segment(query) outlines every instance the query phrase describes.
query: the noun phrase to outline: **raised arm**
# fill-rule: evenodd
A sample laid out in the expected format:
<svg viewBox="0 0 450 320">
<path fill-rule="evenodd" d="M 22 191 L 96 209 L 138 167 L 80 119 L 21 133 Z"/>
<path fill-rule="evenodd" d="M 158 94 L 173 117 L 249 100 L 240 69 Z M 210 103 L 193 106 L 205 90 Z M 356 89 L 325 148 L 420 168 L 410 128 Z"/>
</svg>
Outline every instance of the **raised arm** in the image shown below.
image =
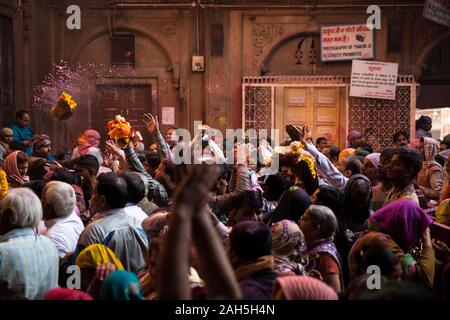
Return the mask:
<svg viewBox="0 0 450 320">
<path fill-rule="evenodd" d="M 157 149 L 161 160 L 168 158 L 172 159 L 173 156 L 169 146 L 162 135 L 159 129 L 159 124 L 157 116 L 153 116 L 152 114 L 148 113 L 149 114 L 144 114 L 143 118 L 143 122 L 145 123 L 147 130 L 152 137 L 154 138 L 157 145 Z"/>
<path fill-rule="evenodd" d="M 326 178 L 326 179 L 330 184 L 338 189 L 344 188 L 348 180 L 333 164 L 328 158 L 315 148 L 314 144 L 309 142 L 304 139 L 303 131 L 300 127 L 289 124 L 286 127 L 286 131 L 292 139 L 296 141 L 300 141 L 304 146 L 306 151 L 307 151 L 315 158 L 316 162 L 316 168 L 320 175 Z"/>
<path fill-rule="evenodd" d="M 199 259 L 205 282 L 208 298 L 240 298 L 240 292 L 230 264 L 225 254 L 219 238 L 206 209 L 209 191 L 214 183 L 217 176 L 217 169 L 211 166 L 202 165 L 192 167 L 179 185 L 175 193 L 173 214 L 165 240 L 164 249 L 160 263 L 160 276 L 161 282 L 157 290 L 160 299 L 190 299 L 191 295 L 188 277 L 191 237 L 192 232 Z"/>
<path fill-rule="evenodd" d="M 167 206 L 170 200 L 167 192 L 164 186 L 156 180 L 149 174 L 148 174 L 135 152 L 130 143 L 125 149 L 124 149 L 128 164 L 131 169 L 144 175 L 148 182 L 149 186 L 148 193 L 148 197 L 152 200 L 159 206 Z"/>
</svg>

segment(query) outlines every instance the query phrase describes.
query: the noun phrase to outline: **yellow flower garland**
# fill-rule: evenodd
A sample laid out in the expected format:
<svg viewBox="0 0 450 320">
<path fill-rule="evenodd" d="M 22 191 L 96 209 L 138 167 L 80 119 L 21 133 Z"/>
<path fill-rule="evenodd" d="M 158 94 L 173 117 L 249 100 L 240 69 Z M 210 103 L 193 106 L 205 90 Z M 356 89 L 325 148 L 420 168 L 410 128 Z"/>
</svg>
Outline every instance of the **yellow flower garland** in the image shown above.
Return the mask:
<svg viewBox="0 0 450 320">
<path fill-rule="evenodd" d="M 2 199 L 7 195 L 8 191 L 8 184 L 6 174 L 4 170 L 0 169 L 0 199 Z"/>
<path fill-rule="evenodd" d="M 310 157 L 304 154 L 302 151 L 304 148 L 303 144 L 298 141 L 295 141 L 290 144 L 290 148 L 291 150 L 290 154 L 298 157 L 297 162 L 298 163 L 302 161 L 306 162 L 313 178 L 316 178 L 317 174 L 315 169 L 314 160 Z"/>
</svg>

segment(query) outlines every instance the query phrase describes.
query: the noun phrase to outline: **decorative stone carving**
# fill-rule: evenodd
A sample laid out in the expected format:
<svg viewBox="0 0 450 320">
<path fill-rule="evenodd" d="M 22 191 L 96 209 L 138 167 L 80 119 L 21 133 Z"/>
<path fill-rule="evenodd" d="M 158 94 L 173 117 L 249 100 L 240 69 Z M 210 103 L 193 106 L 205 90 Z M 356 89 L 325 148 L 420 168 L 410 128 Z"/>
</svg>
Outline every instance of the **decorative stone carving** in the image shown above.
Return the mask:
<svg viewBox="0 0 450 320">
<path fill-rule="evenodd" d="M 262 55 L 266 46 L 271 43 L 281 35 L 285 32 L 281 24 L 253 24 L 253 50 L 255 58 L 253 62 L 253 66 L 257 64 L 258 57 Z"/>
<path fill-rule="evenodd" d="M 423 51 L 427 45 L 431 42 L 438 36 L 446 32 L 447 28 L 431 21 L 422 18 L 418 19 L 415 19 L 415 21 L 419 21 L 418 23 L 414 23 L 414 30 L 413 35 L 414 33 L 413 50 L 413 58 L 415 62 L 416 62 Z"/>
<path fill-rule="evenodd" d="M 167 25 L 163 25 L 160 30 L 162 35 L 167 38 L 172 37 L 170 36 L 176 35 L 176 27 L 172 25 L 168 24 Z"/>
</svg>

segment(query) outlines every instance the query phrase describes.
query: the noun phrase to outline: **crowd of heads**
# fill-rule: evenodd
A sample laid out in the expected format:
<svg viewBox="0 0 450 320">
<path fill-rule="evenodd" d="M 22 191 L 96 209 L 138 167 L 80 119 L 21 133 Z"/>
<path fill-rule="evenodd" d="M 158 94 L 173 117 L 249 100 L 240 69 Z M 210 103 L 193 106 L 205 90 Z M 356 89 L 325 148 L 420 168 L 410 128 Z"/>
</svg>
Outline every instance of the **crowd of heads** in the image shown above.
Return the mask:
<svg viewBox="0 0 450 320">
<path fill-rule="evenodd" d="M 101 150 L 102 134 L 92 129 L 81 132 L 69 157 L 55 157 L 51 136 L 33 133 L 30 126 L 30 112 L 21 110 L 17 113 L 15 123 L 0 132 L 1 171 L 0 234 L 6 241 L 0 241 L 0 253 L 13 268 L 6 270 L 0 265 L 0 282 L 8 278 L 8 288 L 0 288 L 0 298 L 91 300 L 130 300 L 179 298 L 314 299 L 385 299 L 449 297 L 448 286 L 450 250 L 440 239 L 431 240 L 430 228 L 437 222 L 450 225 L 450 134 L 439 143 L 430 136 L 431 122 L 427 117 L 418 118 L 414 142 L 405 131 L 397 131 L 392 138 L 392 145 L 376 150 L 358 130 L 350 130 L 345 148 L 340 148 L 327 138 L 319 137 L 313 141 L 306 128 L 292 125 L 285 127 L 290 138 L 278 148 L 272 148 L 269 140 L 259 141 L 253 148 L 265 156 L 260 162 L 237 161 L 233 164 L 197 165 L 175 164 L 173 151 L 178 145 L 190 145 L 178 137 L 176 128 L 170 128 L 162 135 L 156 118 L 148 115 L 145 123 L 153 141 L 144 141 L 147 151 L 133 141 L 121 148 L 112 141 L 107 141 L 105 150 Z M 219 141 L 213 136 L 202 140 L 202 148 L 210 153 L 204 159 L 218 157 L 217 145 L 229 146 L 221 157 L 241 148 L 252 149 L 249 140 Z M 375 266 L 380 272 L 382 290 L 374 295 L 367 286 L 368 271 Z M 67 269 L 74 265 L 81 269 L 80 286 L 76 290 L 68 289 Z M 435 253 L 444 266 L 435 278 Z M 274 157 L 280 159 L 277 172 L 268 170 Z M 46 266 L 48 272 L 24 268 L 23 263 L 39 268 Z M 11 243 L 21 237 L 25 239 L 12 250 Z M 38 240 L 25 242 L 32 235 Z M 19 253 L 30 261 L 17 258 Z"/>
</svg>

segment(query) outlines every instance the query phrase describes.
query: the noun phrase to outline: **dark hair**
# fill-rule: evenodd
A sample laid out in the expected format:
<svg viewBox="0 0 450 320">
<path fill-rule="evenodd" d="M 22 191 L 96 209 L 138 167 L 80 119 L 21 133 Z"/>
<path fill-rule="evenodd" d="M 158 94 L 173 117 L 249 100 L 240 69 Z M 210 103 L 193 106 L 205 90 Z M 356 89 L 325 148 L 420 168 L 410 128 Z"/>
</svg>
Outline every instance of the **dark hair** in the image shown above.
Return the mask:
<svg viewBox="0 0 450 320">
<path fill-rule="evenodd" d="M 346 171 L 349 170 L 352 172 L 352 175 L 359 174 L 363 173 L 362 172 L 362 164 L 360 160 L 358 158 L 354 157 L 349 157 L 351 158 L 347 159 L 345 169 Z"/>
<path fill-rule="evenodd" d="M 401 147 L 396 150 L 396 151 L 394 155 L 398 155 L 400 159 L 405 165 L 406 166 L 413 169 L 412 179 L 414 179 L 418 173 L 419 173 L 422 168 L 423 162 L 421 153 L 415 149 L 405 147 Z"/>
<path fill-rule="evenodd" d="M 368 266 L 374 265 L 378 266 L 381 270 L 381 275 L 388 277 L 395 271 L 395 267 L 399 264 L 399 260 L 397 256 L 388 249 L 384 243 L 381 242 L 369 247 L 365 246 L 361 249 L 362 259 L 361 263 L 362 269 L 360 270 L 367 270 Z"/>
<path fill-rule="evenodd" d="M 369 155 L 370 153 L 370 152 L 364 149 L 359 149 L 358 147 L 358 151 L 357 149 L 353 154 L 353 156 L 357 158 L 359 161 L 363 161 L 365 157 Z"/>
<path fill-rule="evenodd" d="M 415 125 L 416 123 L 416 130 L 421 129 L 423 129 L 424 124 L 425 125 L 432 124 L 432 120 L 431 117 L 422 115 L 418 120 L 417 118 Z"/>
<path fill-rule="evenodd" d="M 260 193 L 252 190 L 245 190 L 241 192 L 233 199 L 233 208 L 236 209 L 247 207 L 252 213 L 260 209 L 263 205 L 263 201 L 262 197 Z"/>
<path fill-rule="evenodd" d="M 338 216 L 342 206 L 342 196 L 339 190 L 336 188 L 332 186 L 326 185 L 322 185 L 318 187 L 319 192 L 316 195 L 317 203 L 318 205 L 322 205 L 327 207 L 331 209 L 336 216 Z"/>
<path fill-rule="evenodd" d="M 28 188 L 32 190 L 39 198 L 41 198 L 42 192 L 46 184 L 45 181 L 41 180 L 32 180 L 22 185 L 22 187 Z"/>
<path fill-rule="evenodd" d="M 25 152 L 22 151 L 18 152 L 16 159 L 17 163 L 17 164 L 22 163 L 28 162 L 28 158 Z"/>
<path fill-rule="evenodd" d="M 366 142 L 362 142 L 359 146 L 359 148 L 366 151 L 370 153 L 373 153 L 374 152 L 372 146 Z"/>
<path fill-rule="evenodd" d="M 406 132 L 402 131 L 399 131 L 395 133 L 394 132 L 393 139 L 394 144 L 400 137 L 400 136 L 404 136 L 407 140 L 409 140 L 409 136 Z"/>
<path fill-rule="evenodd" d="M 102 173 L 97 179 L 97 191 L 98 195 L 104 196 L 108 205 L 109 209 L 124 208 L 128 200 L 128 193 L 127 184 L 125 180 L 117 174 L 113 173 Z"/>
<path fill-rule="evenodd" d="M 443 168 L 445 165 L 445 159 L 441 154 L 437 154 L 435 158 L 435 161 L 441 165 Z"/>
<path fill-rule="evenodd" d="M 380 155 L 380 159 L 383 158 L 393 159 L 392 158 L 395 153 L 396 153 L 397 149 L 392 147 L 387 147 L 382 151 Z"/>
<path fill-rule="evenodd" d="M 329 146 L 330 152 L 330 154 L 331 158 L 338 157 L 339 157 L 339 155 L 341 151 L 337 146 Z"/>
<path fill-rule="evenodd" d="M 58 181 L 65 182 L 71 185 L 76 185 L 80 187 L 82 186 L 82 179 L 80 175 L 78 173 L 70 171 L 69 169 L 62 167 L 64 168 L 56 168 L 52 170 L 52 174 L 50 176 L 49 181 Z"/>
<path fill-rule="evenodd" d="M 74 164 L 84 168 L 88 170 L 92 170 L 97 174 L 100 166 L 98 160 L 95 156 L 91 155 L 83 155 L 75 159 Z"/>
<path fill-rule="evenodd" d="M 310 195 L 314 193 L 318 186 L 317 173 L 315 179 L 311 172 L 307 162 L 302 160 L 298 162 L 296 161 L 298 160 L 297 156 L 285 155 L 287 156 L 280 157 L 280 163 L 279 161 L 280 166 L 286 166 L 290 167 L 296 176 L 302 181 L 304 190 Z"/>
<path fill-rule="evenodd" d="M 262 256 L 268 255 L 271 253 L 272 245 L 272 236 L 270 228 L 265 224 L 261 222 L 251 221 L 243 221 L 234 226 L 230 234 L 230 243 L 232 251 L 240 258 L 247 261 L 256 259 Z"/>
<path fill-rule="evenodd" d="M 10 150 L 17 150 L 25 152 L 26 150 L 26 146 L 23 144 L 17 141 L 13 141 L 9 144 Z"/>
<path fill-rule="evenodd" d="M 41 180 L 47 172 L 45 166 L 47 163 L 46 159 L 38 158 L 30 163 L 29 166 L 28 171 L 27 173 L 31 181 L 32 180 Z"/>
<path fill-rule="evenodd" d="M 17 111 L 15 115 L 15 119 L 18 120 L 22 119 L 25 114 L 26 114 L 30 115 L 30 111 L 22 109 L 22 110 Z"/>
<path fill-rule="evenodd" d="M 318 137 L 316 140 L 316 145 L 320 144 L 322 141 L 326 141 L 328 140 L 324 137 Z"/>
<path fill-rule="evenodd" d="M 269 201 L 278 201 L 285 190 L 287 190 L 291 185 L 291 183 L 279 172 L 277 172 L 277 173 L 273 175 L 269 175 L 266 179 L 263 186 L 267 187 L 266 191 L 265 192 L 265 198 Z"/>
<path fill-rule="evenodd" d="M 158 153 L 152 153 L 150 152 L 145 155 L 145 160 L 149 166 L 153 167 L 151 168 L 156 168 L 159 166 L 160 162 L 161 161 Z"/>
<path fill-rule="evenodd" d="M 139 203 L 145 196 L 145 191 L 146 186 L 141 178 L 138 173 L 134 172 L 123 172 L 118 175 L 125 180 L 127 185 L 128 191 L 128 202 L 135 204 Z"/>
</svg>

